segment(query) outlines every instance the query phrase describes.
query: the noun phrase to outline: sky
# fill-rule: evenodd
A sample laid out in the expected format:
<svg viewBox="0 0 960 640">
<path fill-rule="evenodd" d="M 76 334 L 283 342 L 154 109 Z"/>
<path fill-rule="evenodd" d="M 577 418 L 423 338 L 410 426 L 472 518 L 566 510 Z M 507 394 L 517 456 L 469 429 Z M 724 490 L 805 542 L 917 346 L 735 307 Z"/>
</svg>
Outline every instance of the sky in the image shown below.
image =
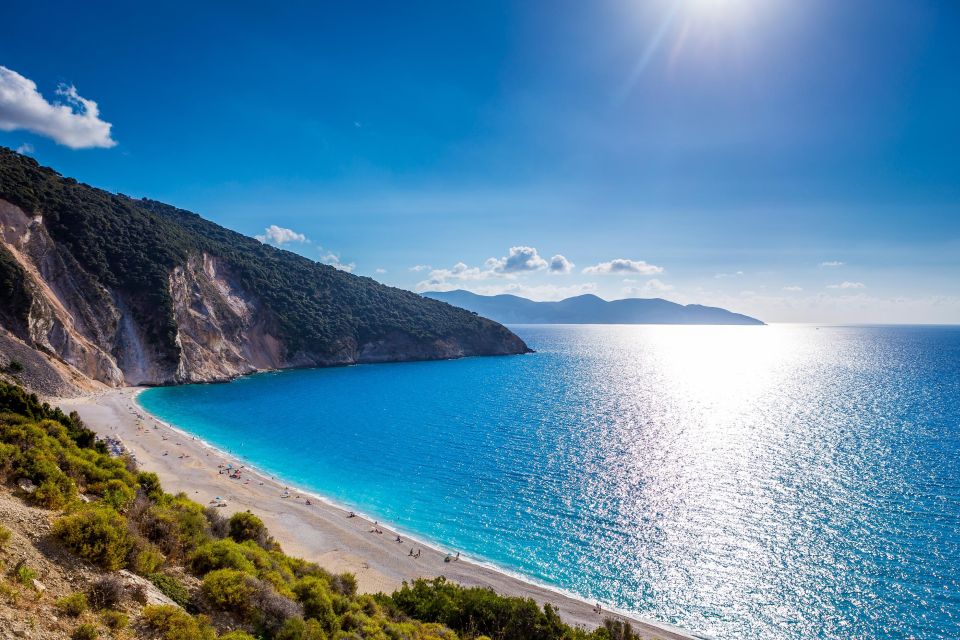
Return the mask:
<svg viewBox="0 0 960 640">
<path fill-rule="evenodd" d="M 0 43 L 0 142 L 84 182 L 117 192 L 163 200 L 285 249 L 412 291 L 464 289 L 486 294 L 511 293 L 545 301 L 591 292 L 604 298 L 655 297 L 724 307 L 772 322 L 895 323 L 960 323 L 960 2 L 916 0 L 548 0 L 452 2 L 226 3 L 79 3 L 7 0 Z"/>
</svg>

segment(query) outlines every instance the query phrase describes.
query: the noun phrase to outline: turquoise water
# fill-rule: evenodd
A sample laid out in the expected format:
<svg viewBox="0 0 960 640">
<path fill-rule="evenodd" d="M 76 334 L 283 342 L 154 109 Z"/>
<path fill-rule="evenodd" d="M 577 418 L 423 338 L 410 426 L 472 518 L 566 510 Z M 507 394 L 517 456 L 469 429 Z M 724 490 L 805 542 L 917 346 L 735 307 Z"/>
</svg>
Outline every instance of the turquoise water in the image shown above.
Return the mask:
<svg viewBox="0 0 960 640">
<path fill-rule="evenodd" d="M 158 388 L 141 394 L 145 409 L 302 487 L 309 488 L 442 545 L 594 600 L 722 638 L 960 638 L 960 327 L 552 327 L 528 326 L 514 328 L 537 352 L 533 355 L 296 371 L 258 375 L 227 384 Z"/>
</svg>

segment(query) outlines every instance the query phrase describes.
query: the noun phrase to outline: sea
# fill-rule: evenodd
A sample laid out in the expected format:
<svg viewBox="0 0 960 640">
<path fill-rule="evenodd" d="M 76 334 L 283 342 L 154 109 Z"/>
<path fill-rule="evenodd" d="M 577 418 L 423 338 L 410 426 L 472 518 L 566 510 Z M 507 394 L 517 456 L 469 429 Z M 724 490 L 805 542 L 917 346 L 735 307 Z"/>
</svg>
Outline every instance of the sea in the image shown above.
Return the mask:
<svg viewBox="0 0 960 640">
<path fill-rule="evenodd" d="M 960 639 L 960 326 L 511 326 L 537 352 L 525 355 L 289 371 L 253 375 L 229 383 L 149 389 L 138 400 L 147 411 L 272 474 L 446 549 L 587 600 L 720 639 Z"/>
</svg>

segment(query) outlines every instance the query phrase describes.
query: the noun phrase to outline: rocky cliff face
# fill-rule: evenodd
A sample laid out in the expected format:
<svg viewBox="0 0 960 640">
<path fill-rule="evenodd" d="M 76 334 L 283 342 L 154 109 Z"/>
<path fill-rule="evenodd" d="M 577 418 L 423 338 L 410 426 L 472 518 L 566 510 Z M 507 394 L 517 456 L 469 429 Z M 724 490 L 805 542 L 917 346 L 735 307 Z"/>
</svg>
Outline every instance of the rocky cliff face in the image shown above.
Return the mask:
<svg viewBox="0 0 960 640">
<path fill-rule="evenodd" d="M 0 147 L 0 372 L 24 365 L 22 380 L 47 394 L 68 395 L 97 386 L 147 385 L 221 381 L 257 371 L 284 368 L 525 353 L 527 346 L 505 327 L 457 308 L 349 274 L 264 245 L 167 205 L 117 196 L 79 184 Z"/>
<path fill-rule="evenodd" d="M 0 351 L 12 352 L 15 342 L 36 350 L 49 362 L 49 374 L 60 380 L 58 394 L 81 389 L 83 377 L 110 387 L 221 381 L 258 371 L 293 367 L 338 365 L 424 359 L 454 358 L 487 352 L 496 354 L 523 353 L 527 347 L 517 338 L 489 346 L 450 338 L 425 343 L 400 332 L 363 343 L 345 338 L 332 353 L 290 352 L 277 330 L 271 313 L 257 297 L 245 291 L 226 261 L 206 253 L 190 255 L 184 263 L 170 270 L 169 285 L 179 358 L 172 364 L 144 335 L 122 293 L 97 283 L 49 234 L 40 215 L 31 216 L 13 204 L 0 199 L 0 251 L 6 250 L 21 269 L 31 300 L 23 326 L 1 326 Z"/>
</svg>

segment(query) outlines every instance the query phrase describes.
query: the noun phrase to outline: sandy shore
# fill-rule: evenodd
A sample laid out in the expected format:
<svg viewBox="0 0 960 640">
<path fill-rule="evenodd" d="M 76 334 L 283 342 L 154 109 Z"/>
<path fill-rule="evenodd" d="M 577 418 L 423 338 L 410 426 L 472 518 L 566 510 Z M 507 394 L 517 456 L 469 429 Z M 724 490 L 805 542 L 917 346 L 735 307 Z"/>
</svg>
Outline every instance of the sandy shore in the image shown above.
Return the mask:
<svg viewBox="0 0 960 640">
<path fill-rule="evenodd" d="M 445 563 L 447 552 L 413 541 L 396 542 L 397 535 L 386 523 L 377 525 L 383 534 L 372 533 L 375 524 L 359 516 L 350 518 L 347 511 L 290 486 L 290 498 L 282 498 L 286 483 L 246 467 L 238 479 L 232 479 L 218 467 L 231 464 L 235 467 L 242 463 L 188 435 L 173 429 L 144 411 L 134 402 L 139 389 L 127 388 L 78 399 L 56 399 L 51 401 L 67 411 L 76 410 L 89 427 L 100 435 L 118 437 L 135 456 L 141 468 L 158 474 L 167 492 L 183 492 L 201 504 L 208 504 L 218 496 L 228 504 L 222 509 L 225 515 L 248 509 L 261 517 L 286 552 L 316 562 L 330 571 L 355 573 L 361 592 L 392 592 L 405 581 L 442 575 L 463 585 L 489 587 L 501 594 L 534 598 L 538 603 L 551 602 L 566 622 L 592 629 L 599 625 L 604 617 L 619 617 L 629 620 L 636 630 L 653 639 L 678 640 L 698 637 L 665 624 L 604 612 L 602 616 L 596 613 L 593 605 L 463 559 Z M 421 550 L 419 559 L 408 556 L 411 547 Z"/>
</svg>

